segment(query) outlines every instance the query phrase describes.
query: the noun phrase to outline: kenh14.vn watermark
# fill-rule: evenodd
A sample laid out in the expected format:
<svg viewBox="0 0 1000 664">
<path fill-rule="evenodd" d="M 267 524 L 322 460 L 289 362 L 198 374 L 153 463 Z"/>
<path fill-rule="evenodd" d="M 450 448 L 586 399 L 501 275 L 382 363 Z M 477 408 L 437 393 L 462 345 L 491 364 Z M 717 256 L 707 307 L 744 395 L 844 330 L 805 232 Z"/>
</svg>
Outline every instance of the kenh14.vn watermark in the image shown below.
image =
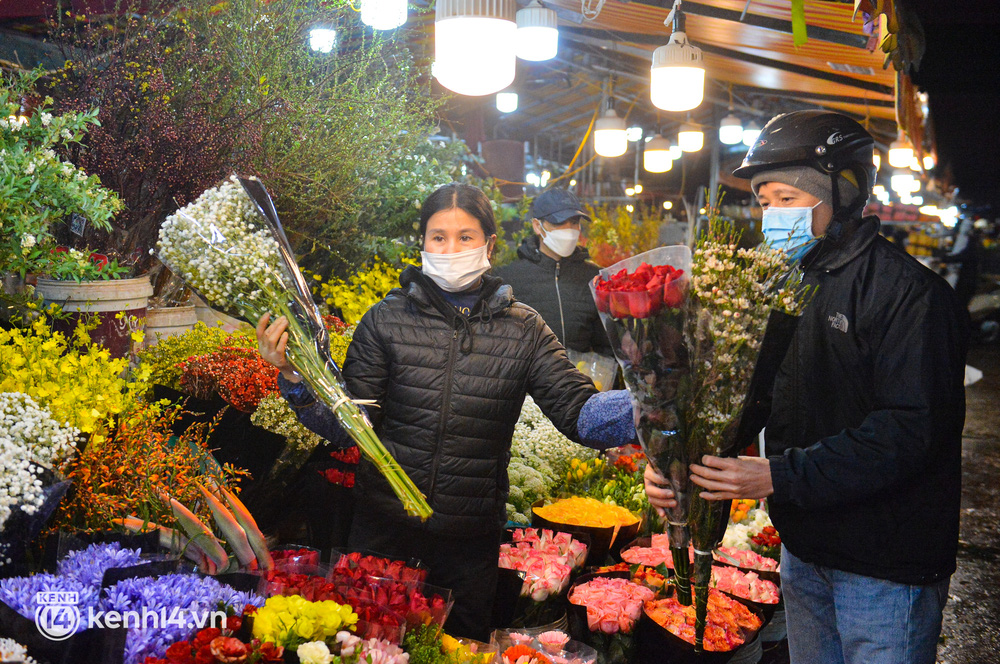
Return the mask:
<svg viewBox="0 0 1000 664">
<path fill-rule="evenodd" d="M 48 639 L 58 641 L 65 640 L 83 628 L 108 629 L 154 629 L 173 626 L 189 629 L 202 629 L 206 627 L 225 627 L 227 615 L 224 611 L 191 611 L 175 607 L 168 611 L 165 607 L 156 612 L 144 607 L 141 611 L 98 611 L 88 605 L 85 615 L 80 612 L 78 592 L 38 592 L 36 596 L 35 624 L 40 633 Z"/>
</svg>

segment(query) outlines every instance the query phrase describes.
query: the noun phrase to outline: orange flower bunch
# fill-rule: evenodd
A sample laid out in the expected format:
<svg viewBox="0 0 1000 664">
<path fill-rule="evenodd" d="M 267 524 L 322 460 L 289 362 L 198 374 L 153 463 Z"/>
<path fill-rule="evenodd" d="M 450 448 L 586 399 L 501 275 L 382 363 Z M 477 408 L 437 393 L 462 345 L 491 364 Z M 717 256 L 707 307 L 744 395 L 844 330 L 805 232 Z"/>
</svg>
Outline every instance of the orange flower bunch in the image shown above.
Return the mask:
<svg viewBox="0 0 1000 664">
<path fill-rule="evenodd" d="M 182 391 L 196 398 L 208 399 L 217 394 L 240 411 L 253 412 L 265 396 L 278 392 L 277 380 L 278 370 L 262 358 L 257 349 L 224 346 L 209 354 L 190 357 L 179 363 L 182 373 L 180 384 Z"/>
<path fill-rule="evenodd" d="M 133 515 L 167 526 L 174 526 L 176 520 L 170 508 L 159 497 L 164 490 L 186 505 L 199 505 L 198 515 L 208 521 L 212 516 L 197 483 L 217 484 L 234 490 L 239 477 L 247 473 L 227 465 L 221 468 L 211 455 L 206 443 L 214 422 L 191 425 L 179 438 L 174 438 L 170 429 L 181 413 L 181 407 L 155 404 L 142 404 L 122 415 L 106 443 L 90 445 L 68 464 L 65 476 L 73 481 L 72 489 L 60 504 L 55 526 L 92 530 L 112 528 L 112 521 Z"/>
<path fill-rule="evenodd" d="M 550 664 L 550 660 L 540 652 L 527 645 L 522 644 L 518 644 L 510 647 L 505 650 L 502 656 L 504 664 Z"/>
</svg>

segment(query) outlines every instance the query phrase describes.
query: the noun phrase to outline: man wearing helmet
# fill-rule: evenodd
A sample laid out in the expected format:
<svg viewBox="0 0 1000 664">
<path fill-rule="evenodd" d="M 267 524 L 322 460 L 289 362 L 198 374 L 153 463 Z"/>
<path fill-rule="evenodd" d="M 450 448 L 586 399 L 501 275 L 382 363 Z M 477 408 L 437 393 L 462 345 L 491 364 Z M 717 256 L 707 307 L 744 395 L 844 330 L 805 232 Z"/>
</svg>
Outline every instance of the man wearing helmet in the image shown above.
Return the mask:
<svg viewBox="0 0 1000 664">
<path fill-rule="evenodd" d="M 777 116 L 768 123 L 734 175 L 748 179 L 763 209 L 764 237 L 802 263 L 804 282 L 818 289 L 802 316 L 773 386 L 765 435 L 767 458 L 724 459 L 707 456 L 690 470 L 705 499 L 768 498 L 771 516 L 783 539 L 781 567 L 791 661 L 798 664 L 934 663 L 950 576 L 956 568 L 961 476 L 961 440 L 965 409 L 963 379 L 968 333 L 965 314 L 945 281 L 878 234 L 879 219 L 861 214 L 873 185 L 872 138 L 860 125 L 840 113 L 803 111 Z M 647 467 L 647 492 L 654 506 L 671 506 L 673 495 Z"/>
</svg>

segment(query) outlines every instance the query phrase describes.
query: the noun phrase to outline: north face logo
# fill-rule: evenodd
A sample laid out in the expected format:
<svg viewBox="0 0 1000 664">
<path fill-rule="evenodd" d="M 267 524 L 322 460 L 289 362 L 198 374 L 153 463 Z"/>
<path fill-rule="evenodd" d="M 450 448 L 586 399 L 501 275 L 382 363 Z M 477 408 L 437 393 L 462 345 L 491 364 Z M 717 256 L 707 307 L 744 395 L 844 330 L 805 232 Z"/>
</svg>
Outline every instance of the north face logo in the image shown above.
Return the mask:
<svg viewBox="0 0 1000 664">
<path fill-rule="evenodd" d="M 828 319 L 833 329 L 836 329 L 844 333 L 848 333 L 849 322 L 847 318 L 844 314 L 838 312 L 835 316 L 829 316 Z"/>
</svg>

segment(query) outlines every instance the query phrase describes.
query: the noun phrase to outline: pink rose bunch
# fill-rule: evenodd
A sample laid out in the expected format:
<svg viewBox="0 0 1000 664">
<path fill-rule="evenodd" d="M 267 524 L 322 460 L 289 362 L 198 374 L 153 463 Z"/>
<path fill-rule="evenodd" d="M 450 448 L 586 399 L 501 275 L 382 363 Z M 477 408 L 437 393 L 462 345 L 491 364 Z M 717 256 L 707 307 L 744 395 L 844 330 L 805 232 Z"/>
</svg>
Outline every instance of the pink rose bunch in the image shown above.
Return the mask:
<svg viewBox="0 0 1000 664">
<path fill-rule="evenodd" d="M 669 540 L 666 534 L 654 534 L 651 538 L 651 545 L 647 547 L 633 547 L 622 552 L 621 556 L 622 560 L 630 564 L 639 564 L 654 567 L 663 564 L 670 569 L 674 568 L 673 558 L 670 548 Z M 689 548 L 690 561 L 694 561 L 694 554 L 693 549 Z"/>
<path fill-rule="evenodd" d="M 711 586 L 720 590 L 745 599 L 764 604 L 777 604 L 780 599 L 780 591 L 775 583 L 762 579 L 754 572 L 744 572 L 734 567 L 713 566 Z"/>
<path fill-rule="evenodd" d="M 641 614 L 644 601 L 653 599 L 655 593 L 647 587 L 636 584 L 626 579 L 618 578 L 598 577 L 574 587 L 569 596 L 570 603 L 586 607 L 589 630 L 595 632 L 599 631 L 607 634 L 630 633 Z"/>
<path fill-rule="evenodd" d="M 521 596 L 530 596 L 533 601 L 540 602 L 552 595 L 557 595 L 565 589 L 571 572 L 574 568 L 582 564 L 586 556 L 586 546 L 573 538 L 567 533 L 529 528 L 514 530 L 513 543 L 500 545 L 499 567 L 525 572 L 525 580 L 521 592 Z"/>
<path fill-rule="evenodd" d="M 726 555 L 729 559 L 716 555 L 715 559 L 730 563 L 735 559 L 741 567 L 765 571 L 780 571 L 779 563 L 775 560 L 761 555 L 753 551 L 743 550 L 730 547 L 719 547 L 717 550 Z"/>
</svg>

